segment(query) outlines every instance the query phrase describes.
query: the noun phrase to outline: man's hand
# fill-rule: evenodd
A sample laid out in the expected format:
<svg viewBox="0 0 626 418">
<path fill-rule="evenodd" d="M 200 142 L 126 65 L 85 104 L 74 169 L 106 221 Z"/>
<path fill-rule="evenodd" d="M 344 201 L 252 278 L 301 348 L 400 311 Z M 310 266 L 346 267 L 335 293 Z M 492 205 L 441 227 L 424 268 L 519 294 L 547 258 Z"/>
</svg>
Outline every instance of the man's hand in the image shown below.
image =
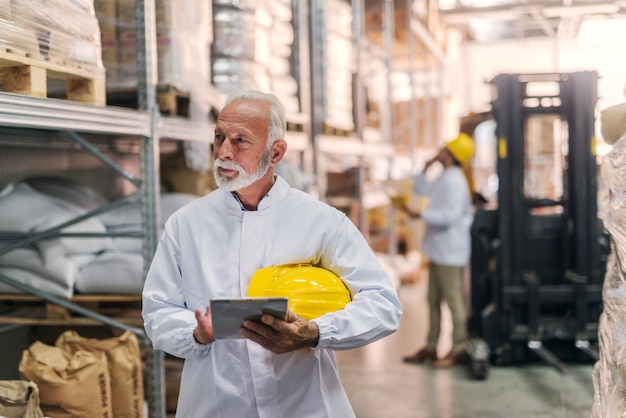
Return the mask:
<svg viewBox="0 0 626 418">
<path fill-rule="evenodd" d="M 201 344 L 209 344 L 215 341 L 213 334 L 213 330 L 212 321 L 210 313 L 210 309 L 207 305 L 207 308 L 204 314 L 202 313 L 201 309 L 196 309 L 195 314 L 197 325 L 193 332 L 193 335 L 197 342 Z"/>
<path fill-rule="evenodd" d="M 259 344 L 274 353 L 279 354 L 288 352 L 303 348 L 308 348 L 316 346 L 319 338 L 319 331 L 317 326 L 313 321 L 308 321 L 292 312 L 288 311 L 284 321 L 273 316 L 266 314 L 262 316 L 262 323 L 251 321 L 246 321 L 242 324 L 241 333 L 247 338 Z"/>
<path fill-rule="evenodd" d="M 436 155 L 427 161 L 426 162 L 423 170 L 425 171 L 436 162 L 440 161 L 439 160 L 439 154 Z"/>
<path fill-rule="evenodd" d="M 415 211 L 411 209 L 407 206 L 405 206 L 405 209 L 404 209 L 411 219 L 418 219 L 421 217 L 421 213 L 419 211 Z"/>
<path fill-rule="evenodd" d="M 419 211 L 415 211 L 413 210 L 403 201 L 401 204 L 397 205 L 398 209 L 402 210 L 408 214 L 410 218 L 420 218 L 421 215 Z"/>
</svg>

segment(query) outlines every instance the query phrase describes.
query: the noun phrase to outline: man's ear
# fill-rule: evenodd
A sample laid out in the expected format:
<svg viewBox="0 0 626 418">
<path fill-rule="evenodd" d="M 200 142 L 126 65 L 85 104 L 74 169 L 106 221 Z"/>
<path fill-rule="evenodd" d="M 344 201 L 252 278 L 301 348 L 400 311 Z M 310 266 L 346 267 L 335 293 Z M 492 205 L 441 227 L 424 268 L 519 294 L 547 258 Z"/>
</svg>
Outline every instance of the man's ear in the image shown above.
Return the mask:
<svg viewBox="0 0 626 418">
<path fill-rule="evenodd" d="M 278 164 L 283 158 L 286 152 L 287 146 L 286 141 L 281 139 L 282 140 L 277 140 L 272 144 L 271 163 L 274 166 Z"/>
</svg>

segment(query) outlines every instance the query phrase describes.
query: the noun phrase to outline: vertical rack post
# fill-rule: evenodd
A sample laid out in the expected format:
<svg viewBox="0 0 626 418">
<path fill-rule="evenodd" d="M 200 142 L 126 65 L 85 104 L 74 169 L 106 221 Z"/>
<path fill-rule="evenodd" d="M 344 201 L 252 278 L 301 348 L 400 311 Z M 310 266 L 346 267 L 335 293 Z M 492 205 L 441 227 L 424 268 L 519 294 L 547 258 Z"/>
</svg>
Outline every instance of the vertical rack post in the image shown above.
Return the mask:
<svg viewBox="0 0 626 418">
<path fill-rule="evenodd" d="M 415 69 L 415 56 L 416 52 L 415 43 L 415 39 L 411 30 L 411 24 L 413 9 L 413 0 L 408 0 L 406 4 L 406 17 L 408 68 L 411 92 L 409 102 L 409 121 L 408 125 L 409 139 L 409 143 L 412 167 L 415 167 L 417 163 L 417 130 L 416 126 L 417 120 L 417 104 L 415 94 L 416 90 Z"/>
<path fill-rule="evenodd" d="M 351 2 L 352 12 L 352 41 L 353 61 L 352 70 L 354 107 L 353 108 L 356 135 L 362 142 L 365 122 L 366 99 L 365 101 L 363 81 L 361 73 L 361 61 L 363 48 L 364 26 L 364 9 L 363 0 L 354 0 Z M 368 214 L 364 202 L 364 191 L 365 175 L 364 158 L 361 152 L 359 159 L 357 186 L 358 205 L 359 207 L 358 226 L 365 239 L 369 241 L 369 227 Z"/>
<path fill-rule="evenodd" d="M 316 156 L 312 146 L 312 123 L 311 80 L 312 74 L 311 70 L 310 47 L 309 39 L 311 35 L 311 20 L 307 18 L 312 7 L 310 3 L 297 0 L 292 0 L 293 19 L 293 23 L 295 35 L 294 50 L 294 56 L 297 57 L 292 63 L 297 70 L 295 72 L 297 75 L 300 110 L 302 114 L 306 115 L 307 120 L 303 127 L 303 131 L 309 140 L 307 147 L 303 154 L 302 161 L 302 165 L 305 172 L 316 174 L 315 162 Z"/>
<path fill-rule="evenodd" d="M 156 248 L 157 240 L 157 218 L 159 173 L 158 168 L 159 146 L 158 125 L 159 113 L 156 100 L 157 68 L 156 61 L 156 17 L 154 0 L 136 0 L 137 32 L 137 57 L 138 67 L 137 81 L 139 109 L 147 111 L 149 118 L 149 136 L 141 136 L 141 168 L 143 177 L 142 192 L 142 223 L 144 238 L 143 244 L 144 264 L 144 278 Z M 147 336 L 141 340 L 142 348 L 146 354 L 146 392 L 148 403 L 149 417 L 161 418 L 165 417 L 164 386 L 164 353 L 153 350 Z"/>
<path fill-rule="evenodd" d="M 323 55 L 324 57 L 324 40 L 323 36 L 324 18 L 324 7 L 323 0 L 311 0 L 308 8 L 309 18 L 309 29 L 308 33 L 309 39 L 308 49 L 309 55 L 310 79 L 309 86 L 309 108 L 310 132 L 312 144 L 312 159 L 313 171 L 317 179 L 320 197 L 324 200 L 327 188 L 326 183 L 325 172 L 320 165 L 320 151 L 319 136 L 322 132 L 321 127 L 321 122 L 324 118 L 323 98 L 324 86 L 323 82 L 324 76 Z"/>
<path fill-rule="evenodd" d="M 392 75 L 394 70 L 393 65 L 393 45 L 395 30 L 395 11 L 394 0 L 385 0 L 383 4 L 383 32 L 384 58 L 386 74 L 386 101 L 383 112 L 381 128 L 388 142 L 393 146 L 395 141 L 393 105 L 393 90 Z M 388 241 L 387 250 L 389 255 L 393 261 L 398 252 L 398 234 L 396 222 L 396 209 L 390 204 L 387 210 L 388 225 L 387 232 Z M 393 162 L 392 157 L 389 157 L 390 162 L 388 166 L 387 178 L 391 178 Z"/>
</svg>

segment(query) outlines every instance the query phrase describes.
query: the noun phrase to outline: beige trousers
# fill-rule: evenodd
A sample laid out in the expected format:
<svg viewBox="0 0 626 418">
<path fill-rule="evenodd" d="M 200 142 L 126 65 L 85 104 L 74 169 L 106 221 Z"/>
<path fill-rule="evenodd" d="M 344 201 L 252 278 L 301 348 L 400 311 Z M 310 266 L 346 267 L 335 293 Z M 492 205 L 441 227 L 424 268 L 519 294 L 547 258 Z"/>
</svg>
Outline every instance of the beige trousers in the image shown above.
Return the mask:
<svg viewBox="0 0 626 418">
<path fill-rule="evenodd" d="M 427 341 L 427 349 L 436 350 L 440 334 L 441 322 L 441 302 L 445 301 L 451 313 L 453 329 L 452 342 L 452 351 L 457 353 L 463 350 L 467 335 L 466 326 L 466 311 L 463 298 L 462 289 L 463 271 L 465 267 L 439 265 L 431 261 L 429 265 L 429 278 L 428 299 L 430 319 L 430 323 Z"/>
</svg>

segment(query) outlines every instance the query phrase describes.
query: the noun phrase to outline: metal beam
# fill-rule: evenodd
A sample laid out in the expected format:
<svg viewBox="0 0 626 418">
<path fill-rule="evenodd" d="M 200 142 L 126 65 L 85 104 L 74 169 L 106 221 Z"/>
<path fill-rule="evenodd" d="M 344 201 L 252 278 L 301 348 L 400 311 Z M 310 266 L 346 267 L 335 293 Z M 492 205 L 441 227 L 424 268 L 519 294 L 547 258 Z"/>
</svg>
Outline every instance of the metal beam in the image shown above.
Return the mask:
<svg viewBox="0 0 626 418">
<path fill-rule="evenodd" d="M 573 2 L 569 5 L 565 5 L 553 2 L 543 1 L 533 1 L 526 3 L 515 3 L 506 5 L 502 5 L 481 7 L 462 7 L 451 9 L 441 9 L 440 11 L 446 23 L 451 24 L 466 24 L 478 18 L 490 20 L 498 20 L 503 21 L 516 19 L 522 14 L 531 14 L 536 13 L 539 9 L 539 13 L 546 18 L 552 18 L 570 16 L 597 15 L 613 15 L 621 13 L 626 13 L 626 2 L 602 1 L 591 4 Z"/>
<path fill-rule="evenodd" d="M 552 39 L 556 37 L 556 32 L 555 30 L 545 16 L 541 13 L 540 9 L 534 9 L 531 11 L 531 15 L 536 22 L 537 22 L 548 37 Z"/>
<path fill-rule="evenodd" d="M 416 18 L 412 17 L 410 20 L 410 26 L 411 32 L 415 34 L 423 43 L 426 47 L 437 59 L 441 63 L 443 67 L 448 67 L 447 58 L 444 51 L 434 39 L 431 34 L 429 30 Z"/>
</svg>

